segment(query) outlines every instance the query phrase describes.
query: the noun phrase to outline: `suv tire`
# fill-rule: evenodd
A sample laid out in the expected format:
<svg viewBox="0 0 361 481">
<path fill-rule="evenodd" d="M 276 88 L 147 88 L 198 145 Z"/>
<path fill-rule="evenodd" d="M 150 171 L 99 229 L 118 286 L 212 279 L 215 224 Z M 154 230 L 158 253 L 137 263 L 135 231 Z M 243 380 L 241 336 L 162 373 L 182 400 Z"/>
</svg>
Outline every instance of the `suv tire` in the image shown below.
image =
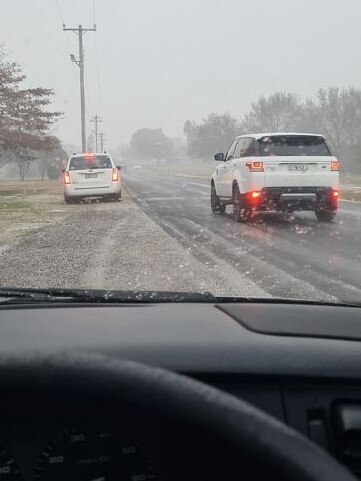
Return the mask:
<svg viewBox="0 0 361 481">
<path fill-rule="evenodd" d="M 211 186 L 211 207 L 212 213 L 217 214 L 224 214 L 226 208 L 225 204 L 221 203 L 217 194 L 216 191 L 214 183 L 212 181 Z"/>
<path fill-rule="evenodd" d="M 250 208 L 246 206 L 242 200 L 238 185 L 236 183 L 233 188 L 233 213 L 234 219 L 238 222 L 245 222 L 250 219 L 252 213 Z"/>
<path fill-rule="evenodd" d="M 315 213 L 318 221 L 325 222 L 332 222 L 334 219 L 336 215 L 336 211 L 317 211 L 316 209 Z"/>
</svg>

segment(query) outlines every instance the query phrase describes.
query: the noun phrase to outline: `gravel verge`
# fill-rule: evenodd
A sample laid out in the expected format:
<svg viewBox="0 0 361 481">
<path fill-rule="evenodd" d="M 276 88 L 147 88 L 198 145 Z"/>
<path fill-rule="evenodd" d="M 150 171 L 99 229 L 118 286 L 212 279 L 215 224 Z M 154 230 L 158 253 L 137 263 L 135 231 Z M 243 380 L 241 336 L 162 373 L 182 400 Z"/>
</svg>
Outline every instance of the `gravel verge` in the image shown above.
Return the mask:
<svg viewBox="0 0 361 481">
<path fill-rule="evenodd" d="M 235 293 L 246 296 L 261 297 L 267 296 L 266 292 L 256 286 L 231 267 L 217 271 L 195 259 L 190 251 L 182 247 L 179 243 L 148 217 L 126 192 L 121 203 L 113 202 L 91 203 L 71 206 L 71 213 L 59 222 L 30 232 L 15 245 L 0 251 L 0 286 L 15 287 L 47 287 L 132 290 L 189 291 L 210 292 L 216 295 L 231 295 Z"/>
</svg>

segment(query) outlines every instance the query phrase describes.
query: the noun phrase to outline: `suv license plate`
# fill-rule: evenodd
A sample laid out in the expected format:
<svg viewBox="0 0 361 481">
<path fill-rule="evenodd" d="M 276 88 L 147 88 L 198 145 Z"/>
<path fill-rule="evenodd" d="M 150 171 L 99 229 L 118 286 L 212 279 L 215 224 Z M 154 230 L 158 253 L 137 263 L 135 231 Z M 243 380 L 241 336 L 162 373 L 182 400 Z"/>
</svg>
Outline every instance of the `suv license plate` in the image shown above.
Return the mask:
<svg viewBox="0 0 361 481">
<path fill-rule="evenodd" d="M 97 174 L 95 173 L 89 173 L 87 174 L 86 172 L 85 177 L 86 178 L 97 178 Z"/>
<path fill-rule="evenodd" d="M 296 171 L 303 172 L 307 170 L 308 166 L 305 164 L 289 164 L 288 166 L 288 170 L 291 171 Z"/>
</svg>

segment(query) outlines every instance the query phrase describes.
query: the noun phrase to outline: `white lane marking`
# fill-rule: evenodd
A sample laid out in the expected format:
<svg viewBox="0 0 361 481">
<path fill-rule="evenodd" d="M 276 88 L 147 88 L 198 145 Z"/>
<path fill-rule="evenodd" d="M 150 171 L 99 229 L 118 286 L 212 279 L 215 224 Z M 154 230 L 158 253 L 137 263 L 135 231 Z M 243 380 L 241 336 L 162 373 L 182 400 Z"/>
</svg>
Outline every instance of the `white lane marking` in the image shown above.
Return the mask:
<svg viewBox="0 0 361 481">
<path fill-rule="evenodd" d="M 208 190 L 210 190 L 210 186 L 207 184 L 203 183 L 189 182 L 185 182 L 186 185 L 190 185 L 204 188 Z"/>
<path fill-rule="evenodd" d="M 207 178 L 209 177 L 205 175 L 201 176 L 203 175 L 197 175 L 181 174 L 176 174 L 176 177 L 180 177 L 193 178 Z"/>
<path fill-rule="evenodd" d="M 140 196 L 138 197 L 142 197 L 147 201 L 159 201 L 178 200 L 185 200 L 189 199 L 189 197 L 183 196 L 173 196 L 169 194 L 170 195 L 158 196 Z"/>
<path fill-rule="evenodd" d="M 341 203 L 350 203 L 361 204 L 361 203 L 360 201 L 350 200 L 341 200 Z"/>
<path fill-rule="evenodd" d="M 359 186 L 349 185 L 345 184 L 341 184 L 340 186 L 342 190 L 343 189 L 348 190 L 361 191 L 361 187 Z"/>
</svg>

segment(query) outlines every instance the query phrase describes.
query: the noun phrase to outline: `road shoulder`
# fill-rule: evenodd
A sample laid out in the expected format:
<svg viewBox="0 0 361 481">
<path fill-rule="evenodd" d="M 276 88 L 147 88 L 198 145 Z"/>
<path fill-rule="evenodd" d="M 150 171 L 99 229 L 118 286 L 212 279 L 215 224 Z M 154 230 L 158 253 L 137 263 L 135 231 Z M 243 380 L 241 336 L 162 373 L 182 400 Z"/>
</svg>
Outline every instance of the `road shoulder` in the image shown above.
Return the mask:
<svg viewBox="0 0 361 481">
<path fill-rule="evenodd" d="M 233 295 L 259 297 L 267 296 L 266 292 L 241 275 L 230 266 L 220 269 L 217 265 L 202 263 L 192 255 L 191 249 L 184 248 L 179 242 L 167 233 L 144 212 L 125 188 L 122 202 L 103 202 L 70 206 L 72 211 L 61 221 L 29 232 L 20 239 L 17 245 L 10 247 L 0 254 L 0 286 L 29 287 L 93 288 L 125 290 L 184 291 L 210 292 L 215 295 Z"/>
</svg>

